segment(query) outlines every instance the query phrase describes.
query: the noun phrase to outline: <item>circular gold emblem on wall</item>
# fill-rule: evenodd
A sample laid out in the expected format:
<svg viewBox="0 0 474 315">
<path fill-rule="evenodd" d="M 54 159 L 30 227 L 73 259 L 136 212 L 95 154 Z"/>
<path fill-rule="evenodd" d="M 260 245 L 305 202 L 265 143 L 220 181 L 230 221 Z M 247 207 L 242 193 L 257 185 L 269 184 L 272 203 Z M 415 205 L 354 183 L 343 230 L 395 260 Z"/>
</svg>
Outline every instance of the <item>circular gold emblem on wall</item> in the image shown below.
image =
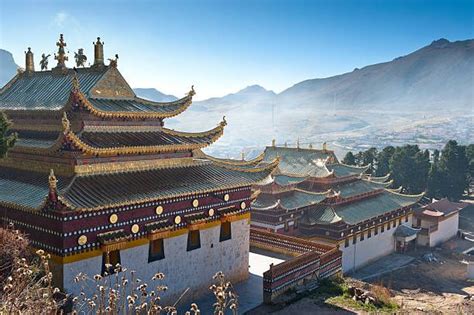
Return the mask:
<svg viewBox="0 0 474 315">
<path fill-rule="evenodd" d="M 226 201 L 226 202 L 230 200 L 230 198 L 229 194 L 225 194 L 224 197 L 224 201 Z"/>
<path fill-rule="evenodd" d="M 78 239 L 78 241 L 77 241 L 79 245 L 85 245 L 87 242 L 87 236 L 85 235 L 81 235 Z"/>
<path fill-rule="evenodd" d="M 214 209 L 210 208 L 212 209 L 209 209 L 209 213 L 208 211 L 209 216 L 213 217 L 211 216 L 213 216 L 215 212 Z"/>
<path fill-rule="evenodd" d="M 241 202 L 240 206 L 242 210 L 246 208 L 246 203 L 245 202 Z"/>
<path fill-rule="evenodd" d="M 195 208 L 199 206 L 199 200 L 198 199 L 194 199 L 192 203 L 193 207 L 195 207 Z"/>
<path fill-rule="evenodd" d="M 109 221 L 111 224 L 115 224 L 118 220 L 118 218 L 117 214 L 112 214 L 111 216 L 110 214 Z"/>
<path fill-rule="evenodd" d="M 155 210 L 155 212 L 157 215 L 161 215 L 162 214 L 164 209 L 163 210 L 163 206 L 157 206 Z"/>
<path fill-rule="evenodd" d="M 178 214 L 178 216 L 176 216 L 174 220 L 175 224 L 180 224 L 181 222 L 181 218 Z"/>
<path fill-rule="evenodd" d="M 131 228 L 132 233 L 136 234 L 137 233 L 139 232 L 139 228 L 140 229 L 138 224 L 134 224 Z"/>
</svg>

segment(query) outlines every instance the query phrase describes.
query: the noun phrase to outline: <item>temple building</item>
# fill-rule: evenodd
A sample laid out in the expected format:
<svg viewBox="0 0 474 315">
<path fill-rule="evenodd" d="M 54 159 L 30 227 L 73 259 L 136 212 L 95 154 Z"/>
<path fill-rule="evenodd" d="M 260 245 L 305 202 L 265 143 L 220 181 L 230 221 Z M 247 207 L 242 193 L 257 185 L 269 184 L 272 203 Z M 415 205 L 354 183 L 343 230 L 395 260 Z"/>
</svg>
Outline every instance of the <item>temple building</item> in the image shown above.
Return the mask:
<svg viewBox="0 0 474 315">
<path fill-rule="evenodd" d="M 258 159 L 263 163 L 279 157 L 280 162 L 272 182 L 253 188 L 262 192 L 253 203 L 251 222 L 252 227 L 312 240 L 323 244 L 337 246 L 342 252 L 342 272 L 352 271 L 373 260 L 397 250 L 404 250 L 414 238 L 417 231 L 411 228 L 413 209 L 423 195 L 409 195 L 401 194 L 399 189 L 390 189 L 389 175 L 381 177 L 372 177 L 366 174 L 369 166 L 360 167 L 346 165 L 339 162 L 333 151 L 327 149 L 325 144 L 322 149 L 294 147 L 279 147 L 274 144 L 268 147 Z M 397 236 L 393 234 L 398 230 Z"/>
<path fill-rule="evenodd" d="M 58 285 L 68 293 L 78 294 L 80 288 L 72 282 L 77 273 L 110 275 L 117 263 L 136 271 L 136 276 L 146 281 L 157 272 L 164 272 L 169 289 L 163 297 L 172 300 L 189 287 L 188 297 L 195 298 L 207 290 L 214 274 L 221 270 L 233 283 L 248 278 L 250 204 L 255 197 L 251 189 L 254 185 L 268 181 L 277 164 L 277 160 L 264 163 L 238 162 L 208 158 L 200 150 L 217 140 L 223 133 L 226 122 L 224 118 L 214 129 L 197 133 L 183 132 L 165 128 L 164 121 L 185 111 L 192 103 L 194 88 L 181 99 L 165 103 L 155 102 L 137 97 L 118 69 L 118 56 L 105 66 L 102 42 L 98 38 L 94 45 L 94 63 L 86 68 L 82 48 L 76 56 L 76 69 L 66 67 L 65 41 L 62 34 L 58 42 L 57 66 L 47 71 L 47 55 L 41 61 L 41 71 L 35 71 L 32 50 L 26 51 L 26 67 L 0 90 L 0 107 L 13 122 L 12 131 L 18 134 L 18 142 L 0 162 L 0 212 L 3 225 L 11 223 L 28 234 L 34 248 L 42 249 L 51 254 L 54 277 Z"/>
</svg>

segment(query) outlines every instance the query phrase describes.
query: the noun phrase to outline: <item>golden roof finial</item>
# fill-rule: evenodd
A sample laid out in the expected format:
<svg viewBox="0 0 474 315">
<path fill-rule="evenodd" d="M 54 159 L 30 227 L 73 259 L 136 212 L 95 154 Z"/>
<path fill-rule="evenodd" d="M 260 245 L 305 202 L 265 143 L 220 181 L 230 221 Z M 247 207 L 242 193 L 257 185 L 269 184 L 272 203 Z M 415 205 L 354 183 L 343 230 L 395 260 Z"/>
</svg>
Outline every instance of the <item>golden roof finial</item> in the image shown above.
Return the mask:
<svg viewBox="0 0 474 315">
<path fill-rule="evenodd" d="M 245 154 L 243 150 L 241 153 L 241 160 L 244 161 L 245 159 Z"/>
<path fill-rule="evenodd" d="M 284 147 L 288 147 L 288 145 L 286 141 L 285 140 Z"/>
<path fill-rule="evenodd" d="M 276 145 L 276 140 L 274 139 L 272 139 L 272 147 L 275 147 Z"/>
<path fill-rule="evenodd" d="M 313 149 L 313 146 L 311 142 L 309 145 L 309 149 Z"/>
<path fill-rule="evenodd" d="M 223 127 L 227 125 L 227 122 L 225 118 L 227 116 L 223 116 L 222 122 L 219 124 Z"/>
<path fill-rule="evenodd" d="M 28 51 L 25 52 L 25 66 L 26 72 L 34 72 L 34 61 L 33 52 L 32 52 L 30 47 L 28 47 Z"/>
<path fill-rule="evenodd" d="M 68 61 L 68 56 L 66 56 L 65 48 L 67 45 L 65 41 L 64 40 L 63 34 L 60 34 L 60 36 L 59 40 L 56 44 L 58 47 L 58 54 L 53 58 L 58 61 L 57 66 L 57 68 L 64 68 L 65 66 L 65 61 Z"/>
<path fill-rule="evenodd" d="M 112 58 L 107 59 L 109 60 L 109 66 L 115 68 L 117 68 L 118 62 L 119 57 L 118 54 L 115 54 L 115 59 L 110 59 Z"/>
<path fill-rule="evenodd" d="M 323 151 L 326 151 L 327 149 L 327 144 L 325 141 L 323 144 Z"/>
<path fill-rule="evenodd" d="M 195 95 L 196 93 L 194 89 L 194 84 L 193 86 L 192 84 L 191 89 L 188 93 L 188 96 L 192 96 L 191 97 Z"/>
<path fill-rule="evenodd" d="M 298 137 L 297 140 L 296 144 L 298 149 L 300 148 L 300 142 Z"/>
<path fill-rule="evenodd" d="M 103 48 L 104 42 L 102 42 L 100 41 L 100 37 L 97 37 L 97 41 L 95 44 L 93 41 L 94 49 L 94 66 L 97 67 L 103 67 L 104 65 L 104 55 Z"/>
<path fill-rule="evenodd" d="M 57 189 L 57 183 L 58 181 L 55 176 L 53 168 L 52 170 L 51 168 L 48 180 L 49 184 L 49 187 L 50 191 L 54 191 L 54 193 Z"/>
<path fill-rule="evenodd" d="M 70 122 L 67 116 L 66 112 L 63 112 L 62 123 L 63 127 L 63 131 L 65 134 L 69 132 L 70 130 Z"/>
</svg>

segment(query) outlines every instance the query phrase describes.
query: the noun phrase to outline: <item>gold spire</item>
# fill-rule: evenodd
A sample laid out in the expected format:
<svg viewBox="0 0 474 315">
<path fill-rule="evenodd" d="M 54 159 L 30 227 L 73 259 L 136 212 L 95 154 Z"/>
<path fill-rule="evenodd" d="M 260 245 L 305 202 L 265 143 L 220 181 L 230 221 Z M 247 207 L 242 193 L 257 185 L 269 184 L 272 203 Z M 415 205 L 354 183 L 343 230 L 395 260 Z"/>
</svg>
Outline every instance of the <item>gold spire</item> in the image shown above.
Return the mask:
<svg viewBox="0 0 474 315">
<path fill-rule="evenodd" d="M 327 144 L 325 141 L 323 144 L 323 151 L 327 151 Z"/>
<path fill-rule="evenodd" d="M 75 70 L 72 78 L 72 91 L 75 92 L 79 92 L 80 88 L 79 81 L 77 76 L 77 72 Z"/>
<path fill-rule="evenodd" d="M 245 159 L 245 154 L 243 150 L 241 153 L 241 160 L 244 161 Z"/>
<path fill-rule="evenodd" d="M 276 145 L 276 140 L 274 139 L 272 139 L 272 147 L 275 147 Z"/>
<path fill-rule="evenodd" d="M 33 54 L 30 47 L 28 47 L 28 51 L 25 52 L 25 68 L 26 72 L 34 72 L 34 63 Z"/>
<path fill-rule="evenodd" d="M 94 49 L 94 66 L 96 67 L 100 67 L 104 66 L 104 55 L 103 48 L 104 42 L 102 42 L 100 41 L 100 37 L 97 37 L 97 41 L 95 44 L 93 41 Z"/>
<path fill-rule="evenodd" d="M 58 54 L 54 57 L 58 62 L 56 68 L 66 68 L 65 63 L 65 61 L 68 61 L 68 56 L 66 56 L 65 47 L 67 46 L 66 42 L 64 42 L 63 34 L 60 34 L 60 36 L 59 40 L 56 44 L 58 47 Z"/>
<path fill-rule="evenodd" d="M 296 144 L 298 149 L 300 148 L 300 142 L 298 137 L 297 140 Z"/>
<path fill-rule="evenodd" d="M 311 142 L 309 145 L 309 149 L 313 149 L 313 146 Z"/>
</svg>

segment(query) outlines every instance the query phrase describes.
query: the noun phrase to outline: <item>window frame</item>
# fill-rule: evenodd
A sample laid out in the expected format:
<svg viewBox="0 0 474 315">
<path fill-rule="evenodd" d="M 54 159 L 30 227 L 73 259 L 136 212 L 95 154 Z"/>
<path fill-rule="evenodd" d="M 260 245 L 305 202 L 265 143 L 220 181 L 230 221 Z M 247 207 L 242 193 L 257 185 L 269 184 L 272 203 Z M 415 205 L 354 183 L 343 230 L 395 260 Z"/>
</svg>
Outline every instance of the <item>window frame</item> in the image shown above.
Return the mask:
<svg viewBox="0 0 474 315">
<path fill-rule="evenodd" d="M 200 230 L 190 230 L 188 231 L 187 246 L 187 251 L 190 251 L 195 250 L 201 248 L 200 235 Z M 196 234 L 197 236 L 197 241 L 192 239 Z M 195 245 L 194 243 L 195 241 Z"/>
<path fill-rule="evenodd" d="M 162 238 L 157 238 L 159 239 L 151 240 L 150 239 L 149 244 L 148 263 L 149 263 L 160 260 L 165 259 L 164 239 Z M 159 243 L 160 250 L 156 253 L 153 253 L 153 246 L 156 246 L 157 243 Z"/>
<path fill-rule="evenodd" d="M 231 222 L 227 221 L 228 222 L 222 222 L 220 226 L 220 231 L 219 242 L 223 242 L 232 239 L 232 226 Z M 228 232 L 226 232 L 226 226 L 228 226 Z"/>
</svg>

